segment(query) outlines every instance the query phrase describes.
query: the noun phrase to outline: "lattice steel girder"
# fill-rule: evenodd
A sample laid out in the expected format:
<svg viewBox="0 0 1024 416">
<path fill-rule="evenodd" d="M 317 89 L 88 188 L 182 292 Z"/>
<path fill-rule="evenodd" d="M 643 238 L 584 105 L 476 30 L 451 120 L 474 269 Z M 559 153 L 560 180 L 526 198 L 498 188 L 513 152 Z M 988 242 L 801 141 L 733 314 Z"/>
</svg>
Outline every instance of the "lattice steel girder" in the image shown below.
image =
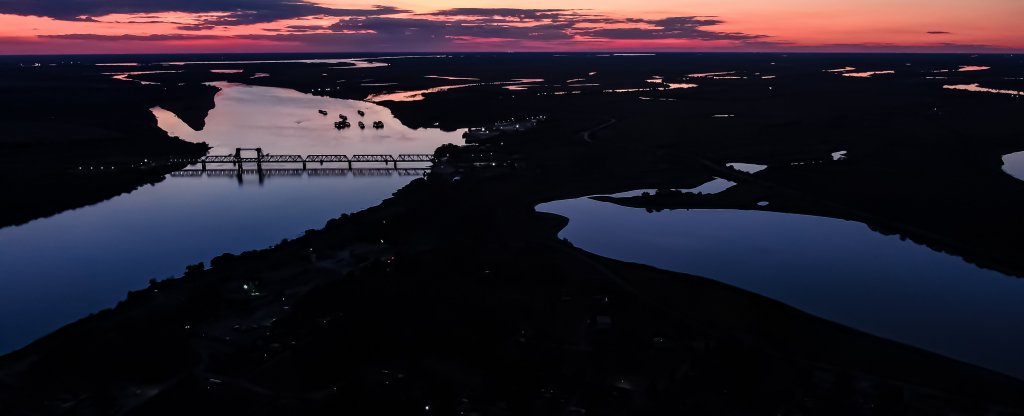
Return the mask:
<svg viewBox="0 0 1024 416">
<path fill-rule="evenodd" d="M 305 160 L 308 162 L 318 162 L 322 163 L 327 162 L 348 162 L 349 160 L 348 156 L 344 155 L 308 155 Z"/>
<path fill-rule="evenodd" d="M 219 156 L 207 156 L 201 159 L 200 162 L 207 163 L 234 163 L 240 161 L 232 155 L 221 155 Z"/>
<path fill-rule="evenodd" d="M 412 162 L 433 162 L 433 156 L 428 154 L 399 154 L 396 159 L 397 161 Z"/>
<path fill-rule="evenodd" d="M 301 163 L 306 161 L 302 156 L 298 155 L 264 155 L 260 162 L 267 163 Z"/>
<path fill-rule="evenodd" d="M 395 162 L 395 158 L 391 155 L 353 155 L 350 159 L 350 161 L 355 162 L 383 162 L 390 163 Z"/>
</svg>

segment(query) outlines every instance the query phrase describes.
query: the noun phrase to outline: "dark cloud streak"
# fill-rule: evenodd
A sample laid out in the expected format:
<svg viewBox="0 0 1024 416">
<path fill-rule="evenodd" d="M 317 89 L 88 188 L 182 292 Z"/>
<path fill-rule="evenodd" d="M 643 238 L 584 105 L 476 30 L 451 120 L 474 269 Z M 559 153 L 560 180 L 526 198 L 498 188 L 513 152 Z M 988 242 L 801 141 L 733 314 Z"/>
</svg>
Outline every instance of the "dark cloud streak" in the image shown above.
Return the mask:
<svg viewBox="0 0 1024 416">
<path fill-rule="evenodd" d="M 37 0 L 0 0 L 0 13 L 30 16 L 39 16 L 68 21 L 95 21 L 97 17 L 115 14 L 149 14 L 167 12 L 177 12 L 197 14 L 204 13 L 219 13 L 224 15 L 204 18 L 197 26 L 229 26 L 262 23 L 313 16 L 355 17 L 379 16 L 410 12 L 409 11 L 389 6 L 379 6 L 369 9 L 341 9 L 322 6 L 303 0 Z"/>
<path fill-rule="evenodd" d="M 731 32 L 718 32 L 706 30 L 705 28 L 723 23 L 721 20 L 705 18 L 694 16 L 686 17 L 672 17 L 658 20 L 628 19 L 632 23 L 641 23 L 655 26 L 651 28 L 613 28 L 588 30 L 583 32 L 586 36 L 591 37 L 622 40 L 684 39 L 699 40 L 748 40 L 764 38 L 766 36 Z"/>
<path fill-rule="evenodd" d="M 579 14 L 576 10 L 560 9 L 497 9 L 461 8 L 416 15 L 421 17 L 395 17 L 381 16 L 342 19 L 332 25 L 320 28 L 310 25 L 295 25 L 276 32 L 275 39 L 282 39 L 282 35 L 308 34 L 312 32 L 334 32 L 340 40 L 342 34 L 361 34 L 372 33 L 382 40 L 435 43 L 445 39 L 453 41 L 480 38 L 495 40 L 530 41 L 562 41 L 578 39 L 599 40 L 661 40 L 666 39 L 752 41 L 767 38 L 763 35 L 712 31 L 712 27 L 721 24 L 722 20 L 698 16 L 688 16 L 649 20 L 645 19 L 616 19 L 604 16 Z M 633 24 L 633 28 L 597 28 L 593 26 L 611 23 Z M 289 41 L 301 41 L 299 36 L 288 36 Z"/>
<path fill-rule="evenodd" d="M 491 18 L 498 20 L 505 20 L 514 19 L 524 21 L 557 20 L 561 20 L 573 17 L 576 11 L 568 9 L 527 9 L 505 8 L 454 8 L 423 14 L 427 16 L 450 17 Z"/>
<path fill-rule="evenodd" d="M 145 36 L 134 35 L 114 36 L 79 34 L 46 36 L 52 39 L 106 41 L 141 41 L 215 39 L 219 37 L 203 33 L 222 26 L 236 26 L 323 16 L 337 17 L 338 21 L 329 25 L 306 24 L 266 29 L 266 34 L 244 35 L 219 35 L 221 39 L 236 39 L 278 42 L 328 49 L 333 45 L 340 50 L 359 44 L 363 50 L 382 49 L 409 50 L 442 50 L 484 40 L 493 45 L 539 44 L 545 42 L 570 45 L 573 41 L 662 40 L 717 40 L 753 42 L 766 37 L 762 35 L 714 31 L 713 27 L 724 22 L 715 18 L 703 16 L 684 16 L 659 19 L 622 19 L 575 9 L 455 8 L 417 14 L 391 6 L 376 6 L 366 9 L 348 9 L 332 8 L 311 3 L 307 0 L 55 0 L 32 2 L 21 0 L 0 0 L 0 13 L 29 14 L 64 20 L 92 19 L 115 13 L 129 13 L 140 19 L 158 18 L 160 12 L 181 12 L 193 14 L 193 22 L 178 24 L 178 29 L 191 33 Z M 600 27 L 607 24 L 624 24 L 632 27 Z"/>
<path fill-rule="evenodd" d="M 64 34 L 60 35 L 40 35 L 39 38 L 81 41 L 166 41 L 195 40 L 212 40 L 225 39 L 225 36 L 209 35 L 170 34 L 136 35 L 110 35 L 88 34 Z"/>
</svg>

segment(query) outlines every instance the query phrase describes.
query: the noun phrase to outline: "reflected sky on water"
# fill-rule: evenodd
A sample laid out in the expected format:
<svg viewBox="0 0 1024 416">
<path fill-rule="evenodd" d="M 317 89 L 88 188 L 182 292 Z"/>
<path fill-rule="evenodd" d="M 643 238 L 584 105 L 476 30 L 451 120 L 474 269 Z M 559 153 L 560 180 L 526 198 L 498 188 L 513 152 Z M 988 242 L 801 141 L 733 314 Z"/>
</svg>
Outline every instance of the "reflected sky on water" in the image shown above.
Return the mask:
<svg viewBox="0 0 1024 416">
<path fill-rule="evenodd" d="M 431 128 L 412 129 L 405 126 L 385 107 L 367 102 L 315 96 L 288 89 L 252 86 L 228 83 L 213 83 L 221 89 L 216 98 L 216 107 L 211 111 L 203 130 L 196 132 L 171 112 L 158 108 L 153 109 L 161 128 L 176 136 L 195 142 L 205 141 L 213 146 L 210 155 L 232 154 L 235 148 L 261 148 L 267 153 L 304 155 L 315 154 L 374 154 L 431 153 L 442 144 L 451 143 L 462 144 L 461 131 L 449 132 Z M 339 115 L 346 115 L 352 126 L 341 130 L 335 128 L 334 123 L 340 120 Z M 385 128 L 377 130 L 370 127 L 373 121 L 382 121 Z M 368 128 L 358 129 L 357 121 L 363 121 Z M 326 110 L 328 115 L 320 115 L 319 110 Z M 360 116 L 357 111 L 363 111 L 366 116 Z"/>
<path fill-rule="evenodd" d="M 1024 281 L 975 266 L 957 258 L 896 237 L 880 235 L 861 223 L 820 217 L 759 211 L 721 210 L 678 210 L 653 213 L 583 198 L 542 204 L 536 210 L 567 216 L 571 221 L 560 234 L 579 248 L 604 256 L 707 277 L 784 302 L 812 314 L 881 336 L 1024 378 L 1024 301 Z"/>
<path fill-rule="evenodd" d="M 1024 151 L 1006 155 L 1002 157 L 1003 164 L 1002 169 L 1012 176 L 1023 181 L 1024 181 Z"/>
<path fill-rule="evenodd" d="M 100 203 L 0 230 L 0 353 L 15 349 L 57 328 L 122 300 L 128 291 L 146 287 L 150 278 L 162 279 L 181 274 L 186 265 L 209 260 L 217 255 L 269 247 L 284 238 L 295 238 L 308 229 L 321 228 L 328 219 L 376 205 L 420 174 L 414 170 L 388 171 L 382 163 L 362 163 L 352 172 L 336 169 L 301 172 L 301 165 L 280 166 L 290 170 L 272 170 L 270 165 L 262 178 L 250 168 L 239 178 L 229 165 L 212 165 L 206 174 L 193 171 L 171 175 L 162 181 Z M 312 96 L 286 89 L 216 83 L 222 89 L 202 131 L 193 131 L 172 113 L 154 108 L 160 127 L 187 140 L 207 142 L 214 146 L 212 154 L 232 153 L 235 147 L 261 147 L 267 152 L 279 154 L 399 154 L 430 153 L 442 143 L 461 143 L 461 132 L 446 132 L 436 129 L 408 129 L 385 108 L 369 103 Z M 358 111 L 363 109 L 367 126 L 377 119 L 386 122 L 384 130 L 357 129 Z M 340 132 L 333 125 L 341 112 L 348 115 L 354 127 Z M 317 113 L 320 108 L 329 111 L 328 117 Z"/>
</svg>

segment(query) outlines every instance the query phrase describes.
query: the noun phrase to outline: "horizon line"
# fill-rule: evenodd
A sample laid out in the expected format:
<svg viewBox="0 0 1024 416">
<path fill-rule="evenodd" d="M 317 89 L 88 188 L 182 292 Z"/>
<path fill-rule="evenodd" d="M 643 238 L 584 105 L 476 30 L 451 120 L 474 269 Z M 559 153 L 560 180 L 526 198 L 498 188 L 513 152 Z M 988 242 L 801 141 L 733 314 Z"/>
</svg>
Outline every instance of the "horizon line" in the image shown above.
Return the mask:
<svg viewBox="0 0 1024 416">
<path fill-rule="evenodd" d="M 1024 54 L 1024 50 L 1017 51 L 1009 50 L 1007 51 L 947 52 L 921 51 L 748 51 L 419 51 L 415 52 L 401 51 L 360 51 L 356 52 L 348 51 L 326 52 L 322 51 L 270 52 L 156 52 L 134 53 L 52 53 L 14 54 L 0 53 L 0 57 L 43 57 L 66 56 L 149 56 L 172 55 L 247 55 L 259 54 L 270 55 L 306 54 L 379 54 L 433 55 L 442 54 L 546 54 L 550 55 L 561 54 L 586 55 L 599 54 L 638 55 L 681 54 L 736 54 L 821 55 L 829 54 L 838 55 L 1006 55 L 1011 56 L 1019 54 Z"/>
</svg>

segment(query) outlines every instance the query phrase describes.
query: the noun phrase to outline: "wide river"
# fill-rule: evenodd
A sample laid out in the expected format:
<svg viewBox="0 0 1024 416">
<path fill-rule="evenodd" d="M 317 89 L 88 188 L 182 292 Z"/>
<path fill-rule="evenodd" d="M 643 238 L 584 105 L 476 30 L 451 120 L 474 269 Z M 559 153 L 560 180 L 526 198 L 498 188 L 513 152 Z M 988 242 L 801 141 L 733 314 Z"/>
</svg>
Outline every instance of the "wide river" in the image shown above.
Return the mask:
<svg viewBox="0 0 1024 416">
<path fill-rule="evenodd" d="M 896 237 L 877 234 L 861 223 L 827 218 L 762 211 L 722 210 L 678 210 L 651 213 L 585 198 L 541 204 L 536 210 L 563 215 L 571 220 L 560 235 L 580 248 L 604 256 L 707 277 L 772 298 L 807 312 L 876 335 L 1019 377 L 1024 379 L 1024 280 L 981 268 L 954 257 Z"/>
<path fill-rule="evenodd" d="M 971 265 L 962 260 L 895 237 L 877 234 L 862 224 L 832 219 L 759 211 L 699 210 L 652 213 L 583 198 L 544 204 L 537 209 L 566 216 L 572 220 L 561 234 L 583 249 L 609 257 L 712 278 L 778 300 L 819 316 L 877 335 L 1024 378 L 1024 281 Z M 418 176 L 368 169 L 350 173 L 340 170 L 299 173 L 268 170 L 266 177 L 232 175 L 229 166 L 208 166 L 228 169 L 197 175 L 172 175 L 157 184 L 96 204 L 0 231 L 0 353 L 10 351 L 91 312 L 115 305 L 128 291 L 145 287 L 149 279 L 179 275 L 186 265 L 207 260 L 222 253 L 259 249 L 321 226 L 329 219 L 375 205 Z M 213 155 L 232 153 L 236 147 L 259 147 L 273 154 L 377 154 L 430 153 L 443 143 L 461 143 L 460 132 L 406 128 L 386 108 L 367 102 L 316 97 L 285 89 L 217 83 L 221 90 L 203 131 L 195 132 L 167 110 L 152 109 L 162 129 L 187 140 L 210 142 Z M 1024 152 L 1004 158 L 1006 172 L 1024 179 Z M 333 125 L 340 113 L 348 116 L 353 127 L 339 132 Z M 700 189 L 713 193 L 730 184 L 720 179 Z M 368 127 L 377 120 L 385 122 L 381 131 Z M 369 126 L 363 131 L 355 125 L 361 119 Z"/>
<path fill-rule="evenodd" d="M 22 346 L 43 335 L 88 314 L 115 305 L 128 291 L 146 287 L 150 278 L 161 279 L 182 274 L 185 265 L 208 260 L 225 252 L 235 253 L 270 246 L 284 238 L 293 238 L 340 215 L 374 206 L 416 177 L 416 172 L 385 172 L 385 165 L 360 164 L 354 174 L 338 170 L 279 176 L 270 169 L 262 181 L 253 173 L 239 178 L 228 172 L 214 172 L 208 176 L 169 176 L 161 182 L 100 203 L 0 231 L 0 354 Z M 214 155 L 232 153 L 236 147 L 261 147 L 267 152 L 278 154 L 388 154 L 431 153 L 443 143 L 462 143 L 461 132 L 406 128 L 385 108 L 371 103 L 306 95 L 292 90 L 218 83 L 221 91 L 202 131 L 195 132 L 170 112 L 154 108 L 160 127 L 183 139 L 211 143 Z M 339 114 L 347 114 L 353 126 L 340 132 L 333 127 Z M 382 131 L 369 127 L 376 120 L 385 122 Z M 364 120 L 368 128 L 360 131 L 355 122 Z M 320 108 L 329 112 L 328 117 L 317 113 Z M 231 166 L 207 166 L 229 170 Z"/>
</svg>

